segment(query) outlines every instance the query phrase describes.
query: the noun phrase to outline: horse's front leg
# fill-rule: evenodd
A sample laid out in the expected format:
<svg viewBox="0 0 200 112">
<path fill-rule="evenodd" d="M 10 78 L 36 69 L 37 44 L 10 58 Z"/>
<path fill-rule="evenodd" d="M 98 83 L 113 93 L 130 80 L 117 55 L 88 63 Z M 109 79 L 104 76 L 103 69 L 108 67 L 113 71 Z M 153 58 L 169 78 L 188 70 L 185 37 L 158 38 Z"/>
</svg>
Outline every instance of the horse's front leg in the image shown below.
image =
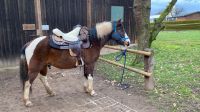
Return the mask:
<svg viewBox="0 0 200 112">
<path fill-rule="evenodd" d="M 94 63 L 92 64 L 88 64 L 84 65 L 84 75 L 86 79 L 86 81 L 84 83 L 84 90 L 90 94 L 92 96 L 96 96 L 97 95 L 95 91 L 94 92 L 93 81 L 93 77 Z"/>
<path fill-rule="evenodd" d="M 50 96 L 55 96 L 56 94 L 52 89 L 47 80 L 47 66 L 44 66 L 42 70 L 40 72 L 40 79 L 46 90 L 46 91 L 49 95 Z"/>
</svg>

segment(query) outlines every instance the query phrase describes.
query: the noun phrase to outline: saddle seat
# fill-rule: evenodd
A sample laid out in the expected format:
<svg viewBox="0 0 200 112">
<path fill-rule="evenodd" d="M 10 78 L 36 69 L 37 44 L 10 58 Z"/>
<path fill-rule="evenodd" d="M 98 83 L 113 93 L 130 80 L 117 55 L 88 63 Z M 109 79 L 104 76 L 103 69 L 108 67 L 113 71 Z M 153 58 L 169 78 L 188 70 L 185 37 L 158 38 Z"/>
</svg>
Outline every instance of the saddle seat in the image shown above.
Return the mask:
<svg viewBox="0 0 200 112">
<path fill-rule="evenodd" d="M 77 27 L 71 31 L 67 33 L 63 33 L 62 31 L 57 28 L 53 29 L 53 31 L 52 31 L 54 35 L 55 35 L 57 36 L 62 38 L 59 38 L 64 40 L 62 41 L 75 42 L 79 40 L 78 36 L 81 28 L 81 27 Z"/>
</svg>

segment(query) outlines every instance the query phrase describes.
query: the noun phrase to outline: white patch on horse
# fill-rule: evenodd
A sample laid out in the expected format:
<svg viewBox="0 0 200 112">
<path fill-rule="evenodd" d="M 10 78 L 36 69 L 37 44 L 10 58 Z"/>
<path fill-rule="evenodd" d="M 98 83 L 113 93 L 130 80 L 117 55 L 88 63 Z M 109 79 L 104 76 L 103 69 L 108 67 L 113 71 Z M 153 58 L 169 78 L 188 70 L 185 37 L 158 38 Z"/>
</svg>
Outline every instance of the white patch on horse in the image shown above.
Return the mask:
<svg viewBox="0 0 200 112">
<path fill-rule="evenodd" d="M 88 79 L 88 88 L 90 91 L 93 90 L 93 76 L 92 78 L 91 74 L 89 74 Z"/>
<path fill-rule="evenodd" d="M 97 34 L 98 38 L 102 38 L 106 36 L 112 32 L 112 23 L 110 22 L 104 22 L 96 24 L 96 26 Z"/>
<path fill-rule="evenodd" d="M 92 78 L 91 74 L 88 75 L 88 79 L 84 84 L 84 86 L 86 90 L 86 92 L 91 93 L 89 94 L 93 96 L 97 95 L 94 90 L 93 87 L 93 76 Z"/>
<path fill-rule="evenodd" d="M 29 100 L 29 96 L 31 84 L 30 84 L 29 80 L 25 82 L 24 91 L 24 101 L 26 106 L 31 106 L 32 104 L 33 103 Z"/>
<path fill-rule="evenodd" d="M 130 40 L 127 34 L 128 33 L 125 33 L 125 37 L 126 41 L 130 43 Z"/>
<path fill-rule="evenodd" d="M 39 37 L 33 40 L 30 44 L 25 50 L 26 60 L 27 58 L 27 64 L 28 66 L 33 55 L 35 49 L 39 42 L 41 42 L 44 38 L 45 40 L 46 36 L 41 36 L 43 37 Z"/>
</svg>

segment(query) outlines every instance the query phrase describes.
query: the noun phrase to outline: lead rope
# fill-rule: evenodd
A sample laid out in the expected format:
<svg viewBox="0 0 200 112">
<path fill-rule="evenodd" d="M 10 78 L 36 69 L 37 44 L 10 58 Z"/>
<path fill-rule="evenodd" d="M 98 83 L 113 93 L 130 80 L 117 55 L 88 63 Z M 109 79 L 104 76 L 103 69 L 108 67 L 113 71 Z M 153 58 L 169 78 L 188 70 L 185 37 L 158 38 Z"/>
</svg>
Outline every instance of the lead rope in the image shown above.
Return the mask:
<svg viewBox="0 0 200 112">
<path fill-rule="evenodd" d="M 122 65 L 124 65 L 122 70 L 122 74 L 120 82 L 120 84 L 122 84 L 124 77 L 125 68 L 126 62 L 126 51 L 128 50 L 124 49 L 126 50 L 121 51 L 121 53 L 115 57 L 116 62 L 117 61 L 119 61 L 123 58 L 121 57 L 124 57 L 124 64 Z"/>
<path fill-rule="evenodd" d="M 123 58 L 121 57 L 124 57 L 124 61 L 123 65 L 122 74 L 120 82 L 120 85 L 118 86 L 122 87 L 120 88 L 124 90 L 125 89 L 129 88 L 129 84 L 127 84 L 123 83 L 124 79 L 124 76 L 126 64 L 126 59 L 127 53 L 126 55 L 127 51 L 127 47 L 126 49 L 122 50 L 120 54 L 115 57 L 116 62 L 117 61 L 119 61 Z"/>
</svg>

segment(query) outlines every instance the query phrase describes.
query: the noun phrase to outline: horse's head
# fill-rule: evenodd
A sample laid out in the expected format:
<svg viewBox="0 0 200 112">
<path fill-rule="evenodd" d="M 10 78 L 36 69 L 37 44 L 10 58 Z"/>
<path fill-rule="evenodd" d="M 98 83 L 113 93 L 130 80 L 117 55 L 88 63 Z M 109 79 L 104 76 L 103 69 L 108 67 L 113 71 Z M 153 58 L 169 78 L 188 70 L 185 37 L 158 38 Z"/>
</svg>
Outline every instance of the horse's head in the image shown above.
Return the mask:
<svg viewBox="0 0 200 112">
<path fill-rule="evenodd" d="M 113 22 L 113 30 L 112 35 L 111 35 L 113 40 L 114 40 L 118 43 L 122 45 L 124 45 L 129 46 L 130 42 L 130 40 L 126 32 L 125 32 L 123 24 L 122 25 L 121 18 L 120 20 Z"/>
</svg>

